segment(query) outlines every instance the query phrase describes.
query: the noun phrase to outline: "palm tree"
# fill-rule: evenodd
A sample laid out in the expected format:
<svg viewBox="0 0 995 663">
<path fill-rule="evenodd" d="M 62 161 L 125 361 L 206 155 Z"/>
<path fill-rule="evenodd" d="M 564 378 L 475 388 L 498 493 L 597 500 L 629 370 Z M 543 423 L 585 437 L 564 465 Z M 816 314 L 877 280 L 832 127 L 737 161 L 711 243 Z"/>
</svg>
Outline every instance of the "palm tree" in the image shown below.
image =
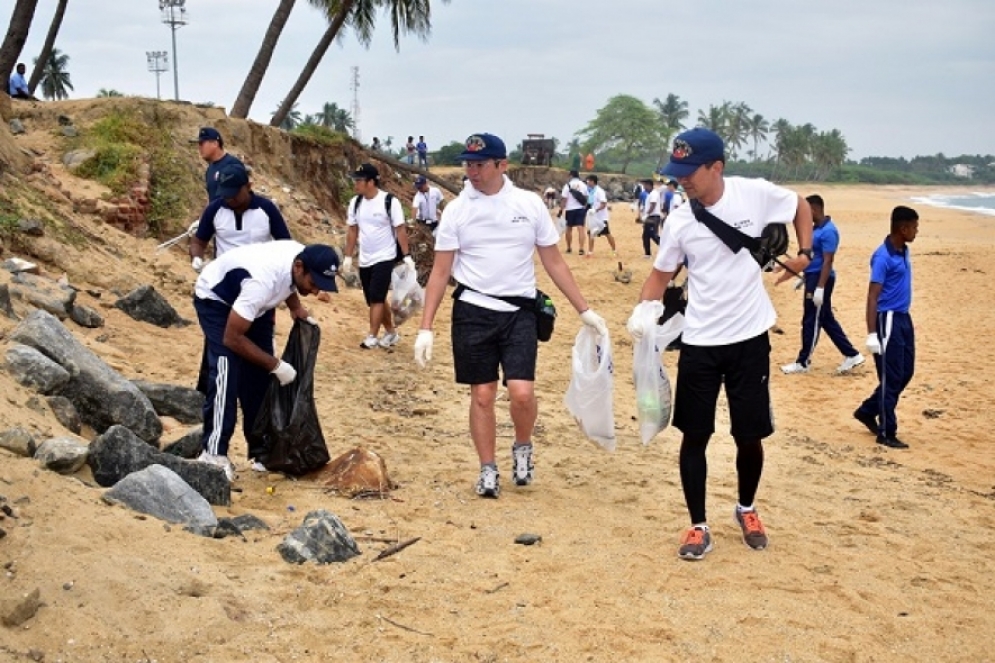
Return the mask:
<svg viewBox="0 0 995 663">
<path fill-rule="evenodd" d="M 277 43 L 294 5 L 296 0 L 281 0 L 275 12 L 256 57 L 231 110 L 230 117 L 244 119 L 246 118 L 257 93 L 270 62 Z"/>
<path fill-rule="evenodd" d="M 753 141 L 754 147 L 753 151 L 754 161 L 759 160 L 758 149 L 758 145 L 761 140 L 765 140 L 770 129 L 768 121 L 759 113 L 754 113 L 746 122 L 748 135 Z"/>
<path fill-rule="evenodd" d="M 290 131 L 303 123 L 302 113 L 297 108 L 298 103 L 294 103 L 290 110 L 285 116 L 279 127 L 280 128 L 286 131 Z M 278 111 L 274 111 L 274 116 L 275 116 Z M 278 109 L 283 107 L 283 103 Z"/>
<path fill-rule="evenodd" d="M 317 121 L 321 125 L 341 133 L 347 133 L 354 127 L 354 122 L 349 112 L 343 108 L 338 107 L 336 103 L 325 103 L 321 111 L 316 115 Z"/>
<path fill-rule="evenodd" d="M 47 61 L 51 53 L 67 8 L 68 0 L 59 0 L 55 13 L 52 20 L 44 43 L 35 65 L 28 83 L 29 90 L 33 94 L 43 75 L 43 68 L 42 63 Z"/>
<path fill-rule="evenodd" d="M 382 8 L 389 17 L 395 48 L 399 52 L 401 35 L 411 33 L 426 41 L 431 32 L 431 13 L 430 0 L 309 0 L 311 4 L 323 9 L 330 23 L 294 85 L 288 93 L 281 107 L 271 120 L 271 126 L 278 126 L 291 106 L 300 96 L 332 42 L 338 36 L 343 25 L 348 21 L 360 43 L 368 47 L 372 38 L 377 10 Z M 450 0 L 441 0 L 446 4 Z"/>
<path fill-rule="evenodd" d="M 44 65 L 42 77 L 40 82 L 43 98 L 61 100 L 69 97 L 67 90 L 74 90 L 67 68 L 70 57 L 58 49 L 53 47 L 48 60 Z M 37 65 L 38 58 L 34 58 Z"/>
<path fill-rule="evenodd" d="M 0 48 L 0 74 L 6 82 L 7 76 L 12 72 L 26 41 L 37 5 L 38 0 L 16 0 L 5 37 Z"/>
<path fill-rule="evenodd" d="M 120 97 L 124 96 L 123 94 L 115 89 L 109 89 L 101 88 L 96 95 L 97 98 Z"/>
<path fill-rule="evenodd" d="M 654 98 L 653 103 L 656 109 L 663 127 L 664 144 L 662 153 L 657 164 L 657 169 L 661 165 L 666 155 L 669 151 L 669 145 L 671 138 L 685 128 L 684 121 L 689 117 L 688 103 L 680 99 L 678 95 L 669 92 L 665 101 L 661 102 L 658 98 Z"/>
</svg>

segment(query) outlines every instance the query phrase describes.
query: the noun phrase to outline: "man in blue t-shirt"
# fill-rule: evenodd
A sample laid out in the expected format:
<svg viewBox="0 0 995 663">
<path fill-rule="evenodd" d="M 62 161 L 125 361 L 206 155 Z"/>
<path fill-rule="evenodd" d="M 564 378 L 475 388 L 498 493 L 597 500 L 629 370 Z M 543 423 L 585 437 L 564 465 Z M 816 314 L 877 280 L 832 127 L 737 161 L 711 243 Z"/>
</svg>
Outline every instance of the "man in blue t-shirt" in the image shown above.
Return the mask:
<svg viewBox="0 0 995 663">
<path fill-rule="evenodd" d="M 26 70 L 24 63 L 18 63 L 14 71 L 9 78 L 8 89 L 8 93 L 11 98 L 31 100 L 37 100 L 30 92 L 28 84 L 24 77 Z"/>
<path fill-rule="evenodd" d="M 213 201 L 218 198 L 218 180 L 219 174 L 224 167 L 233 164 L 243 165 L 241 161 L 224 150 L 224 142 L 220 133 L 214 127 L 204 127 L 199 130 L 198 137 L 198 150 L 201 157 L 209 164 L 205 174 L 205 186 L 209 202 Z"/>
<path fill-rule="evenodd" d="M 866 343 L 868 350 L 873 353 L 879 384 L 873 393 L 854 411 L 854 417 L 875 434 L 877 443 L 895 449 L 909 448 L 907 444 L 897 438 L 897 420 L 895 411 L 899 397 L 913 376 L 915 360 L 914 327 L 909 313 L 912 297 L 912 268 L 908 244 L 912 243 L 917 235 L 919 225 L 917 211 L 905 206 L 896 206 L 892 212 L 890 233 L 872 255 L 870 262 L 871 272 L 867 301 L 866 316 L 868 335 Z"/>
<path fill-rule="evenodd" d="M 428 150 L 427 145 L 423 136 L 419 136 L 419 140 L 416 146 L 418 161 L 418 167 L 426 169 L 428 168 Z"/>
<path fill-rule="evenodd" d="M 839 246 L 839 233 L 831 218 L 824 213 L 824 202 L 820 195 L 810 195 L 806 199 L 812 209 L 814 225 L 811 263 L 804 270 L 805 293 L 801 334 L 802 344 L 795 362 L 782 366 L 781 370 L 786 374 L 804 373 L 809 371 L 812 356 L 819 339 L 820 331 L 824 331 L 845 358 L 837 369 L 837 373 L 846 373 L 865 362 L 864 357 L 854 348 L 834 315 L 832 307 L 832 295 L 835 283 L 834 258 Z"/>
</svg>

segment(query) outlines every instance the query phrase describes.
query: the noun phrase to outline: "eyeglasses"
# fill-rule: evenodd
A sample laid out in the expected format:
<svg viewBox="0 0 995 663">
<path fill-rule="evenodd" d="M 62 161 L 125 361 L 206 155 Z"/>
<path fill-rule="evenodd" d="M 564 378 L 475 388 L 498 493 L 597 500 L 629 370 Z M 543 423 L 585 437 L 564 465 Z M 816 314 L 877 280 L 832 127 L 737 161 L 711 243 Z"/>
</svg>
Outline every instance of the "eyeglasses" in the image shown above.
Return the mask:
<svg viewBox="0 0 995 663">
<path fill-rule="evenodd" d="M 486 164 L 493 163 L 497 167 L 501 160 L 499 159 L 495 159 L 491 160 L 471 161 L 463 161 L 462 164 L 465 169 L 472 170 L 482 170 Z"/>
</svg>

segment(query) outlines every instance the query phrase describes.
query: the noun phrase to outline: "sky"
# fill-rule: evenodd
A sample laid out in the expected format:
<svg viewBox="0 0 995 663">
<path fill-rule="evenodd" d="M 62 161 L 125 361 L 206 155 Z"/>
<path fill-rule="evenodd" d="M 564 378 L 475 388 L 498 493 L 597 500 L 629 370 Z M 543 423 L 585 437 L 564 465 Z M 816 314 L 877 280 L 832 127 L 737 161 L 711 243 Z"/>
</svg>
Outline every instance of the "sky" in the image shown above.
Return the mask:
<svg viewBox="0 0 995 663">
<path fill-rule="evenodd" d="M 350 33 L 331 47 L 301 98 L 298 109 L 315 114 L 326 101 L 353 108 L 352 67 L 358 67 L 359 139 L 368 144 L 375 135 L 402 145 L 408 135 L 424 135 L 431 150 L 484 130 L 502 136 L 511 149 L 531 132 L 569 142 L 615 94 L 630 94 L 649 104 L 672 93 L 688 102 L 690 127 L 700 111 L 727 101 L 746 104 L 772 122 L 782 117 L 795 125 L 811 123 L 820 131 L 840 130 L 852 150 L 848 157 L 995 154 L 995 2 L 991 0 L 949 0 L 942 4 L 900 0 L 754 0 L 699 0 L 691 2 L 556 0 L 432 0 L 432 32 L 427 41 L 404 35 L 396 51 L 387 19 L 382 20 L 368 49 Z M 71 98 L 93 97 L 101 87 L 154 98 L 157 77 L 148 71 L 146 51 L 165 50 L 173 62 L 171 34 L 154 0 L 71 0 L 55 47 L 70 55 Z M 277 0 L 186 0 L 187 24 L 175 31 L 180 99 L 231 108 L 277 6 Z M 327 19 L 306 0 L 297 0 L 249 117 L 265 124 L 288 91 L 326 28 Z M 31 67 L 45 37 L 57 0 L 41 0 L 21 59 Z M 171 70 L 160 77 L 162 98 L 174 98 L 173 74 Z M 2 0 L 0 14 L 11 11 L 13 0 Z"/>
</svg>

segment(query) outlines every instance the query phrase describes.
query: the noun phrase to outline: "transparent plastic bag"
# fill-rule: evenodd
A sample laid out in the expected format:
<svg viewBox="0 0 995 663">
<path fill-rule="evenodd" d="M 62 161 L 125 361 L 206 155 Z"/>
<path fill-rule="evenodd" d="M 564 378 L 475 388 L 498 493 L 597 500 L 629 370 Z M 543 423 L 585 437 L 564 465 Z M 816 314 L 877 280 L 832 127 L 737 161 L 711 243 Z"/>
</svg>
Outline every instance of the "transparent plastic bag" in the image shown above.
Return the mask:
<svg viewBox="0 0 995 663">
<path fill-rule="evenodd" d="M 634 344 L 633 355 L 633 377 L 635 386 L 637 403 L 637 418 L 639 426 L 641 442 L 645 445 L 649 444 L 657 434 L 664 430 L 669 424 L 672 404 L 672 392 L 668 374 L 661 360 L 661 351 L 682 333 L 684 325 L 684 315 L 677 314 L 662 325 L 657 325 L 659 311 L 646 308 L 643 328 L 656 331 L 644 334 L 640 340 Z"/>
<path fill-rule="evenodd" d="M 402 264 L 393 270 L 391 281 L 391 294 L 389 302 L 395 326 L 401 325 L 420 310 L 424 300 L 424 291 L 417 281 L 417 273 L 406 265 Z"/>
<path fill-rule="evenodd" d="M 614 451 L 616 444 L 613 405 L 613 375 L 614 371 L 610 339 L 608 335 L 600 337 L 594 329 L 584 325 L 577 334 L 572 353 L 572 377 L 564 398 L 564 403 L 582 431 L 589 439 L 608 451 Z"/>
<path fill-rule="evenodd" d="M 599 218 L 598 214 L 592 209 L 587 210 L 586 225 L 587 232 L 590 236 L 595 237 L 599 235 L 603 230 L 606 224 L 606 220 Z"/>
</svg>

